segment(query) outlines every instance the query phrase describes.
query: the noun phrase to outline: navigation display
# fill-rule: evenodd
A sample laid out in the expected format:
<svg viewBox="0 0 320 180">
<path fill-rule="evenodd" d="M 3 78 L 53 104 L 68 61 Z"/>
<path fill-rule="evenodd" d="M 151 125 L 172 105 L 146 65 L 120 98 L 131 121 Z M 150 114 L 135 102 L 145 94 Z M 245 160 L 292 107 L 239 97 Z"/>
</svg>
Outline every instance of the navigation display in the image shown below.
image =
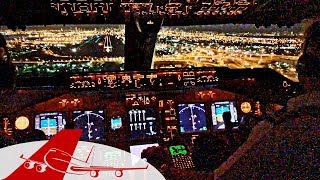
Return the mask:
<svg viewBox="0 0 320 180">
<path fill-rule="evenodd" d="M 206 117 L 205 109 L 205 105 L 200 103 L 196 103 L 194 104 L 179 104 L 178 107 L 179 114 L 180 128 L 180 132 L 184 133 L 185 132 L 196 132 L 205 131 L 207 130 Z"/>
<path fill-rule="evenodd" d="M 224 121 L 222 116 L 224 112 L 230 112 L 231 114 L 231 122 L 236 123 L 234 122 L 238 122 L 237 117 L 238 117 L 235 102 L 231 101 L 225 101 L 221 102 L 216 102 L 212 103 L 211 107 L 212 115 L 212 122 L 215 130 L 216 129 L 225 129 Z"/>
<path fill-rule="evenodd" d="M 73 114 L 73 120 L 75 123 L 75 129 L 83 129 L 82 136 L 81 134 L 80 140 L 87 141 L 98 141 L 104 138 L 105 134 L 105 126 L 104 111 L 100 110 L 96 111 L 74 111 Z"/>
<path fill-rule="evenodd" d="M 56 134 L 63 129 L 66 123 L 66 117 L 64 113 L 58 112 L 52 112 L 48 113 L 42 113 L 35 116 L 35 129 L 38 129 L 43 131 L 49 140 L 52 136 Z"/>
</svg>

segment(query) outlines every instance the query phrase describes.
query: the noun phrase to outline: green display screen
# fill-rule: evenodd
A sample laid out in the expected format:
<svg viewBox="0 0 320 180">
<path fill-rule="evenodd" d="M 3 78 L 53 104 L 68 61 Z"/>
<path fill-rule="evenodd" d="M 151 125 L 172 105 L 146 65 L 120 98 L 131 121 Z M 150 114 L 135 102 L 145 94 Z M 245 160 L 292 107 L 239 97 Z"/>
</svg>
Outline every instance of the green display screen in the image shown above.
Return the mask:
<svg viewBox="0 0 320 180">
<path fill-rule="evenodd" d="M 171 155 L 174 156 L 183 155 L 187 155 L 187 151 L 184 145 L 176 145 L 174 146 L 170 146 L 169 149 Z"/>
</svg>

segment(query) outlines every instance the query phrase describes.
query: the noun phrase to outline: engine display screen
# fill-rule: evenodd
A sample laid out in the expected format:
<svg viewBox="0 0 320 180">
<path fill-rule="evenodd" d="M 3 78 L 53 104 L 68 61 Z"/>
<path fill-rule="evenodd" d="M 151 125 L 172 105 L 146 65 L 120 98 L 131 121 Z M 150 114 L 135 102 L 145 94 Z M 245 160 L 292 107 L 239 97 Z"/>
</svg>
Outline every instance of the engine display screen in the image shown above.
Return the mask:
<svg viewBox="0 0 320 180">
<path fill-rule="evenodd" d="M 142 109 L 133 109 L 129 110 L 127 118 L 127 122 L 128 122 L 130 126 L 131 138 L 135 138 L 148 137 L 153 136 L 157 134 L 156 117 L 156 113 L 155 109 L 151 108 L 146 108 Z"/>
</svg>

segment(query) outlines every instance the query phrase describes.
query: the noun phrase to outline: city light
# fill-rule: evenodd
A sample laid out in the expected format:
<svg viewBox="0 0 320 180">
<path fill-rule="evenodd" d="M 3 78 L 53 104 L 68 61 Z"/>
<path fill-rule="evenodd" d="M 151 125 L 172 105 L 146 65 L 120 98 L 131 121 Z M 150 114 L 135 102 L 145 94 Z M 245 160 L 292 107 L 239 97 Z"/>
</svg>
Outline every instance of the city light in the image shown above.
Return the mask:
<svg viewBox="0 0 320 180">
<path fill-rule="evenodd" d="M 298 34 L 286 33 L 262 33 L 258 31 L 254 33 L 235 33 L 195 30 L 191 28 L 187 29 L 184 27 L 163 27 L 158 36 L 158 40 L 156 44 L 154 62 L 156 68 L 191 67 L 228 67 L 233 69 L 246 68 L 271 68 L 284 75 L 296 80 L 295 64 L 301 52 L 301 47 L 302 41 Z M 9 38 L 8 45 L 14 63 L 37 65 L 35 70 L 41 72 L 78 71 L 89 70 L 99 71 L 102 67 L 107 68 L 104 63 L 114 63 L 118 64 L 119 71 L 124 61 L 124 53 L 117 55 L 113 55 L 115 49 L 120 47 L 122 52 L 124 47 L 124 26 L 120 25 L 116 26 L 107 26 L 82 25 L 75 27 L 61 26 L 41 28 L 37 27 L 30 27 L 25 31 L 20 31 L 2 30 Z M 24 68 L 20 68 L 17 74 L 32 72 L 33 66 L 27 66 Z M 100 55 L 92 52 L 100 50 Z M 118 41 L 115 48 L 114 38 Z M 52 66 L 57 63 L 64 66 Z M 279 63 L 287 63 L 287 65 L 279 65 Z M 36 54 L 34 57 L 27 54 Z M 91 61 L 90 65 L 85 64 Z"/>
</svg>

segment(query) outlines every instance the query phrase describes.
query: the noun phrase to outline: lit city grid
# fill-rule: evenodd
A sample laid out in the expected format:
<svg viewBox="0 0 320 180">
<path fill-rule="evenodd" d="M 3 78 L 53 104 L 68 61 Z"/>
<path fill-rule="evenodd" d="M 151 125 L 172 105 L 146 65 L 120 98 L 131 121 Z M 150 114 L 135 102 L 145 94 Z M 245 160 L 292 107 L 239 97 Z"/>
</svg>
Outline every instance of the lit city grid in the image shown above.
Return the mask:
<svg viewBox="0 0 320 180">
<path fill-rule="evenodd" d="M 257 29 L 252 25 L 223 25 L 201 26 L 177 27 L 162 27 L 161 31 L 159 32 L 155 50 L 154 65 L 154 69 L 165 68 L 198 67 L 228 67 L 232 69 L 255 68 L 270 68 L 280 73 L 284 76 L 294 81 L 298 81 L 295 66 L 301 51 L 302 37 L 301 28 L 298 24 L 290 28 L 279 28 L 272 26 L 267 29 Z M 57 25 L 48 27 L 38 26 L 28 27 L 26 31 L 18 31 L 14 32 L 3 28 L 0 32 L 5 34 L 13 62 L 18 66 L 18 75 L 67 72 L 95 72 L 102 71 L 123 70 L 124 56 L 125 31 L 123 25 L 74 25 L 68 26 Z M 241 32 L 236 30 L 240 28 Z"/>
</svg>

